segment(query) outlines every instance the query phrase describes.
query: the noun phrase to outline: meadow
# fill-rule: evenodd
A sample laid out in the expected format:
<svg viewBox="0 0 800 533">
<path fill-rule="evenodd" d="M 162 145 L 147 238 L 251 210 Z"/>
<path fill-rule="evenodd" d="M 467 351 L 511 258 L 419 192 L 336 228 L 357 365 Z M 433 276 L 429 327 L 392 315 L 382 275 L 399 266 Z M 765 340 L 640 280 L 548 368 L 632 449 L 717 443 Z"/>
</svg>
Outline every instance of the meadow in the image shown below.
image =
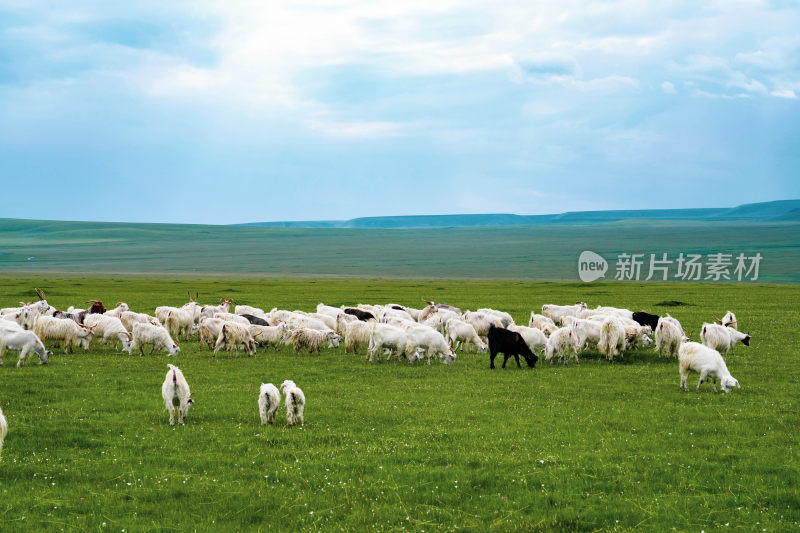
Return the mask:
<svg viewBox="0 0 800 533">
<path fill-rule="evenodd" d="M 209 304 L 226 295 L 245 305 L 311 310 L 316 304 L 395 303 L 420 307 L 424 297 L 466 308 L 489 306 L 509 311 L 521 324 L 541 304 L 586 301 L 590 306 L 613 305 L 675 315 L 697 340 L 700 324 L 730 309 L 738 314 L 740 328 L 753 336 L 751 347 L 737 346 L 726 362 L 743 387 L 727 395 L 713 392 L 708 384 L 695 394 L 696 374 L 689 378 L 690 392 L 679 391 L 678 363 L 644 349 L 610 363 L 593 352 L 582 356 L 580 366 L 540 363 L 534 368 L 489 370 L 488 354 L 460 354 L 455 364 L 366 363 L 362 355 L 345 355 L 343 348 L 324 350 L 321 356 L 294 356 L 289 348 L 236 359 L 212 359 L 210 352 L 182 339 L 180 355 L 131 356 L 95 345 L 90 352 L 65 355 L 59 350 L 44 367 L 34 360 L 17 369 L 15 353 L 8 354 L 0 371 L 0 404 L 10 425 L 0 464 L 0 530 L 165 531 L 335 530 L 489 531 L 574 530 L 708 530 L 786 531 L 800 528 L 800 486 L 797 333 L 800 286 L 566 282 L 343 279 L 209 279 L 34 275 L 0 279 L 0 307 L 34 298 L 33 287 L 43 287 L 51 304 L 62 309 L 92 297 L 110 304 L 125 300 L 134 310 L 150 312 L 158 305 L 182 305 L 189 290 Z M 282 404 L 276 426 L 262 426 L 256 409 L 259 384 L 293 379 L 307 394 L 305 426 L 288 428 Z M 169 362 L 181 366 L 196 398 L 184 427 L 171 427 L 159 392 Z"/>
</svg>

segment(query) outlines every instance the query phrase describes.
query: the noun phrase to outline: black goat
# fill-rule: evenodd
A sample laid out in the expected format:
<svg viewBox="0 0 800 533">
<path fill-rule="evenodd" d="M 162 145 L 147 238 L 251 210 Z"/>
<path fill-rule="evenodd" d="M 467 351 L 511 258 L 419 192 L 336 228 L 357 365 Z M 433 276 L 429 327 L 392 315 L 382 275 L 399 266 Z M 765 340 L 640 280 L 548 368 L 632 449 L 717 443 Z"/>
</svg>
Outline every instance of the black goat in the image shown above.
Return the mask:
<svg viewBox="0 0 800 533">
<path fill-rule="evenodd" d="M 247 314 L 240 315 L 247 319 L 251 324 L 263 326 L 269 326 L 270 324 L 265 320 L 263 318 L 257 317 L 253 315 Z"/>
<path fill-rule="evenodd" d="M 538 358 L 530 349 L 520 334 L 503 328 L 491 325 L 488 332 L 488 340 L 490 355 L 490 369 L 495 369 L 494 360 L 498 353 L 504 353 L 504 359 L 502 368 L 506 367 L 507 360 L 513 355 L 519 368 L 520 367 L 519 354 L 524 357 L 529 367 L 534 368 Z"/>
<path fill-rule="evenodd" d="M 642 326 L 650 326 L 653 332 L 655 332 L 660 317 L 658 315 L 650 314 L 644 311 L 640 311 L 638 312 L 634 312 L 632 316 L 633 320 Z"/>
<path fill-rule="evenodd" d="M 367 321 L 371 319 L 376 319 L 372 313 L 355 308 L 345 308 L 344 311 L 347 314 L 355 316 L 362 321 Z"/>
</svg>

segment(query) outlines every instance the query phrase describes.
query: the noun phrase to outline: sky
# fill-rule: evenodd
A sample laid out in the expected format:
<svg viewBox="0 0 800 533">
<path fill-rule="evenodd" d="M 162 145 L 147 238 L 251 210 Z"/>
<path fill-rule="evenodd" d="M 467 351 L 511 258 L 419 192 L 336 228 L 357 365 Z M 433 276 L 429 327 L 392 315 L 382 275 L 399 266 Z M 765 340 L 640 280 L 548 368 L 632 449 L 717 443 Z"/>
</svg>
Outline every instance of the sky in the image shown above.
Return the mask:
<svg viewBox="0 0 800 533">
<path fill-rule="evenodd" d="M 418 0 L 121 2 L 0 0 L 0 217 L 46 219 L 227 224 L 253 221 L 346 219 L 364 216 L 467 213 L 541 214 L 580 210 L 717 207 L 800 197 L 800 3 L 793 1 L 490 0 Z"/>
</svg>

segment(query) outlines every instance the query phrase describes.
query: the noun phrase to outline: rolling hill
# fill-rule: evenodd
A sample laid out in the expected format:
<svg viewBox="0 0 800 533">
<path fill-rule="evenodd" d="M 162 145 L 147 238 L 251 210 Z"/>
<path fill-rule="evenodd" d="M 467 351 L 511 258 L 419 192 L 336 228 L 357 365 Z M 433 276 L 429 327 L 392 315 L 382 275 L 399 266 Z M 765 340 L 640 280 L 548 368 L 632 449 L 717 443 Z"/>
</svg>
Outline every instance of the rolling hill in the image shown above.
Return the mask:
<svg viewBox="0 0 800 533">
<path fill-rule="evenodd" d="M 696 221 L 751 221 L 800 220 L 800 200 L 781 200 L 777 201 L 748 204 L 730 208 L 588 211 L 543 215 L 483 214 L 432 215 L 408 216 L 366 217 L 337 221 L 296 221 L 258 222 L 241 224 L 245 226 L 311 228 L 346 228 L 399 229 L 422 228 L 520 226 L 581 225 L 617 222 L 625 220 L 673 220 Z"/>
</svg>

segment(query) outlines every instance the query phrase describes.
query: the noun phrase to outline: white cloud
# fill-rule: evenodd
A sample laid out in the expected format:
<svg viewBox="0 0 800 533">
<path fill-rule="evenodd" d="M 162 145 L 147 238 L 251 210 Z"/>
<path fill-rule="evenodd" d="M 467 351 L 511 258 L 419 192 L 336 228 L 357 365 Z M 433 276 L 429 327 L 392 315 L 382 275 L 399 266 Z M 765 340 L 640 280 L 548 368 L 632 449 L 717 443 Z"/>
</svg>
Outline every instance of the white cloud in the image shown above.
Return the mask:
<svg viewBox="0 0 800 533">
<path fill-rule="evenodd" d="M 672 83 L 668 81 L 664 81 L 661 85 L 662 91 L 666 94 L 674 94 L 676 93 L 676 89 L 673 83 Z"/>
<path fill-rule="evenodd" d="M 797 95 L 794 90 L 788 89 L 782 89 L 780 90 L 773 90 L 770 94 L 776 97 L 788 99 L 796 99 Z"/>
</svg>

